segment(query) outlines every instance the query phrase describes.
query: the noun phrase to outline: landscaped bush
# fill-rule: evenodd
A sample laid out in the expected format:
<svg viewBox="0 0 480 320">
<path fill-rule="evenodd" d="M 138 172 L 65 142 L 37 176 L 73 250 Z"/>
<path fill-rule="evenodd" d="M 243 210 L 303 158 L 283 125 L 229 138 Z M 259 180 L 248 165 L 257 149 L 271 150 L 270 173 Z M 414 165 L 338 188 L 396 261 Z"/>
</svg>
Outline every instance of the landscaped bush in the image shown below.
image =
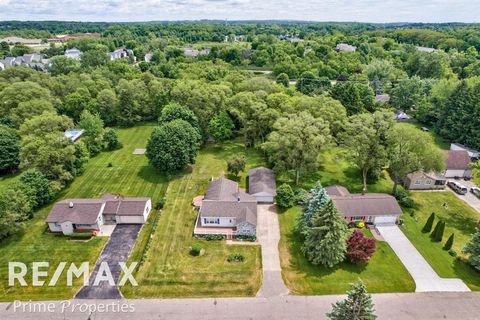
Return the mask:
<svg viewBox="0 0 480 320">
<path fill-rule="evenodd" d="M 439 220 L 435 226 L 435 227 L 430 236 L 434 242 L 440 242 L 443 236 L 444 228 L 445 228 L 444 223 L 443 221 Z M 442 226 L 443 224 L 443 228 Z"/>
<path fill-rule="evenodd" d="M 372 257 L 375 252 L 376 248 L 376 239 L 372 238 L 365 237 L 361 231 L 355 230 L 352 234 L 347 241 L 347 251 L 346 255 L 350 262 L 356 264 L 369 261 L 368 260 Z"/>
<path fill-rule="evenodd" d="M 165 203 L 165 199 L 164 198 L 160 198 L 157 202 L 155 208 L 158 210 L 163 209 Z"/>
<path fill-rule="evenodd" d="M 208 235 L 204 235 L 203 238 L 208 241 L 212 241 L 223 240 L 225 239 L 225 236 L 220 234 L 206 234 Z"/>
<path fill-rule="evenodd" d="M 355 223 L 356 227 L 361 229 L 365 227 L 365 222 L 363 221 L 358 221 Z"/>
<path fill-rule="evenodd" d="M 74 233 L 70 235 L 69 236 L 70 239 L 75 240 L 85 240 L 89 239 L 93 237 L 93 234 L 89 232 L 83 232 L 81 233 Z"/>
<path fill-rule="evenodd" d="M 427 221 L 422 230 L 423 233 L 427 233 L 431 231 L 435 218 L 435 214 L 436 213 L 432 212 Z"/>
<path fill-rule="evenodd" d="M 298 205 L 305 206 L 308 201 L 309 195 L 309 194 L 305 189 L 301 188 L 300 188 L 296 190 L 296 204 Z"/>
<path fill-rule="evenodd" d="M 456 257 L 457 257 L 457 252 L 453 249 L 451 249 L 447 252 L 451 255 L 449 256 Z"/>
<path fill-rule="evenodd" d="M 245 259 L 246 258 L 242 255 L 238 253 L 234 253 L 227 256 L 227 261 L 230 262 L 243 262 Z"/>
<path fill-rule="evenodd" d="M 293 206 L 295 202 L 295 195 L 290 185 L 286 184 L 283 184 L 277 188 L 276 202 L 280 207 L 285 208 L 289 208 Z"/>
<path fill-rule="evenodd" d="M 453 232 L 447 240 L 443 248 L 445 250 L 450 250 L 452 248 L 454 241 L 454 235 Z"/>
<path fill-rule="evenodd" d="M 234 238 L 237 240 L 251 241 L 253 241 L 251 242 L 256 241 L 256 236 L 250 236 L 242 235 L 238 235 Z"/>
<path fill-rule="evenodd" d="M 198 244 L 193 244 L 190 249 L 190 255 L 195 256 L 199 256 L 200 254 L 202 249 L 200 245 Z"/>
<path fill-rule="evenodd" d="M 414 200 L 408 197 L 404 197 L 399 201 L 400 205 L 404 207 L 405 208 L 413 208 L 415 205 Z"/>
</svg>

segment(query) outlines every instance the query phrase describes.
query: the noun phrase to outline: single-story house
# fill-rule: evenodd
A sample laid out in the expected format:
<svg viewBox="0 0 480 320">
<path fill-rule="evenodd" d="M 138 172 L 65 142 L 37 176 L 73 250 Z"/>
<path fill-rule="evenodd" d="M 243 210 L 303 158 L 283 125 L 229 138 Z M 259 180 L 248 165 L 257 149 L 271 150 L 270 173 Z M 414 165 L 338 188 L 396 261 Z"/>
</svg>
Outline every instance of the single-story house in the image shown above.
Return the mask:
<svg viewBox="0 0 480 320">
<path fill-rule="evenodd" d="M 144 60 L 146 62 L 151 62 L 152 58 L 153 58 L 153 54 L 151 53 L 147 53 L 146 55 L 145 53 Z"/>
<path fill-rule="evenodd" d="M 237 236 L 255 236 L 257 223 L 257 201 L 255 197 L 240 189 L 237 182 L 221 177 L 220 179 L 209 182 L 207 191 L 202 202 L 197 219 L 194 231 L 196 235 L 218 234 L 225 235 L 228 239 Z"/>
<path fill-rule="evenodd" d="M 403 180 L 403 184 L 406 189 L 413 190 L 432 190 L 445 189 L 447 180 L 444 176 L 438 175 L 432 172 L 428 173 L 421 171 L 417 171 L 407 175 L 407 177 Z"/>
<path fill-rule="evenodd" d="M 480 159 L 480 152 L 476 150 L 466 147 L 466 146 L 459 143 L 451 143 L 450 148 L 450 150 L 458 151 L 459 150 L 466 150 L 472 160 L 476 160 Z"/>
<path fill-rule="evenodd" d="M 119 196 L 108 194 L 101 198 L 91 199 L 66 199 L 56 203 L 45 220 L 48 225 L 51 232 L 56 232 L 68 235 L 83 230 L 94 231 L 98 231 L 103 224 L 145 224 L 152 207 L 151 198 L 126 198 Z"/>
<path fill-rule="evenodd" d="M 375 97 L 375 102 L 378 103 L 386 104 L 389 103 L 390 99 L 390 95 L 388 94 L 377 94 Z"/>
<path fill-rule="evenodd" d="M 276 194 L 276 187 L 275 176 L 272 170 L 264 167 L 259 167 L 253 169 L 249 171 L 248 178 L 249 182 L 248 191 L 249 194 L 255 197 L 258 203 L 274 203 Z"/>
<path fill-rule="evenodd" d="M 75 142 L 79 140 L 82 135 L 83 135 L 84 131 L 83 129 L 72 129 L 64 131 L 64 135 L 65 137 L 73 142 Z"/>
<path fill-rule="evenodd" d="M 354 52 L 356 51 L 356 47 L 345 43 L 339 43 L 338 45 L 337 43 L 336 50 L 339 52 Z"/>
<path fill-rule="evenodd" d="M 455 177 L 464 178 L 470 178 L 472 175 L 472 170 L 470 164 L 471 160 L 469 154 L 467 150 L 450 150 L 446 152 L 447 154 L 445 165 L 446 170 L 444 174 L 445 178 L 457 178 Z"/>
<path fill-rule="evenodd" d="M 136 61 L 136 57 L 134 55 L 134 54 L 133 50 L 130 49 L 120 48 L 108 54 L 110 59 L 111 60 L 113 60 L 125 58 L 132 56 Z"/>
<path fill-rule="evenodd" d="M 64 56 L 65 56 L 72 59 L 76 60 L 80 60 L 81 58 L 82 53 L 79 49 L 75 48 L 70 48 L 65 51 Z"/>
<path fill-rule="evenodd" d="M 419 46 L 417 46 L 415 47 L 417 51 L 422 52 L 431 53 L 438 52 L 439 50 L 434 48 Z"/>
<path fill-rule="evenodd" d="M 339 212 L 348 222 L 361 221 L 378 225 L 393 225 L 398 221 L 402 211 L 396 199 L 392 195 L 378 193 L 356 194 L 351 194 L 345 187 L 335 185 L 326 188 L 326 191 L 334 203 Z"/>
</svg>

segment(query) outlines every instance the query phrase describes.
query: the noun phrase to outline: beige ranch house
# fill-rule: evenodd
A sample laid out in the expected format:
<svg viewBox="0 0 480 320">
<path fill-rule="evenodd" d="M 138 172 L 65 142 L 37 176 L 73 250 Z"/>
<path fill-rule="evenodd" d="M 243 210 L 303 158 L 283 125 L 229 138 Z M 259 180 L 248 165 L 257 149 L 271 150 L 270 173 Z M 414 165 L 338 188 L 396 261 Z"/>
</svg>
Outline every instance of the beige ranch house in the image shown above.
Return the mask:
<svg viewBox="0 0 480 320">
<path fill-rule="evenodd" d="M 367 223 L 378 225 L 393 225 L 397 223 L 402 212 L 401 208 L 395 198 L 391 195 L 379 193 L 351 194 L 345 187 L 335 185 L 326 188 L 326 191 L 334 203 L 340 214 L 344 217 L 347 222 L 363 221 Z"/>
<path fill-rule="evenodd" d="M 46 220 L 51 232 L 69 235 L 76 232 L 95 231 L 99 231 L 102 225 L 107 224 L 142 224 L 146 223 L 152 207 L 151 198 L 126 198 L 119 196 L 108 194 L 101 198 L 93 199 L 66 199 L 56 203 L 51 210 Z"/>
</svg>

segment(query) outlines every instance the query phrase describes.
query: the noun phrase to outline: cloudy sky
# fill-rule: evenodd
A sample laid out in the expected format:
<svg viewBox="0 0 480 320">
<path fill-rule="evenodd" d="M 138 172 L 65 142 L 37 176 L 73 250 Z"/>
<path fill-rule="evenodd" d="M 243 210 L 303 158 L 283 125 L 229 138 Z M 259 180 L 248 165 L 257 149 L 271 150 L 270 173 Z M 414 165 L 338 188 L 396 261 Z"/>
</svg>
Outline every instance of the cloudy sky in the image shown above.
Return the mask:
<svg viewBox="0 0 480 320">
<path fill-rule="evenodd" d="M 285 19 L 319 21 L 399 22 L 446 22 L 450 21 L 465 22 L 480 22 L 480 0 L 313 0 L 309 1 L 303 0 L 97 0 L 93 1 L 81 0 L 0 0 L 0 20 L 64 20 L 87 21 L 132 21 L 217 19 L 240 20 Z"/>
</svg>

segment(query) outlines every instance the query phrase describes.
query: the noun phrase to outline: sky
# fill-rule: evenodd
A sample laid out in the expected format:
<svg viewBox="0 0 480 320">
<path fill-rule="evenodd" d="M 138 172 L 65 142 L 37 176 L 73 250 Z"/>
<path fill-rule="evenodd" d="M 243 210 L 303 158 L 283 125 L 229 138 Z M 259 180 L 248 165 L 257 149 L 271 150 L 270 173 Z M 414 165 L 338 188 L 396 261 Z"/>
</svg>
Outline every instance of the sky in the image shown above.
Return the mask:
<svg viewBox="0 0 480 320">
<path fill-rule="evenodd" d="M 97 0 L 93 1 L 79 0 L 0 0 L 0 20 L 57 20 L 80 21 L 150 21 L 214 19 L 223 20 L 281 20 L 328 21 L 387 22 L 480 22 L 480 0 L 317 0 L 313 1 L 299 0 Z"/>
</svg>

